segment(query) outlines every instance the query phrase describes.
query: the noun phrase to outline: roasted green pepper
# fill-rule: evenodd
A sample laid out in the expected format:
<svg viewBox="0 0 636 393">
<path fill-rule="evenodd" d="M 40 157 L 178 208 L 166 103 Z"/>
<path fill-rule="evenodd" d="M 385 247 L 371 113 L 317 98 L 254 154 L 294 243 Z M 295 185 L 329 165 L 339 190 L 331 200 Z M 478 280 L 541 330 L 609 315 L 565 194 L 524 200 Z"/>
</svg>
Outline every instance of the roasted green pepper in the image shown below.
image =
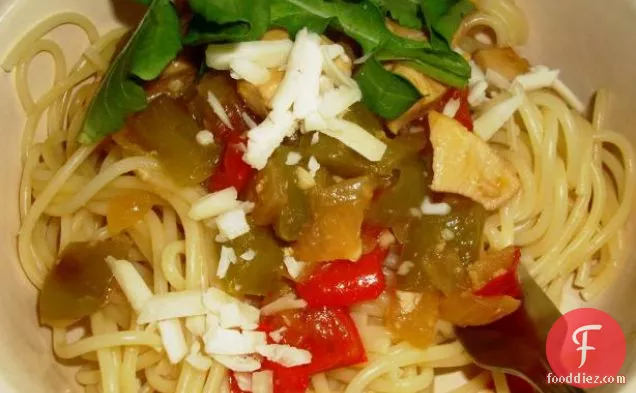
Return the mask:
<svg viewBox="0 0 636 393">
<path fill-rule="evenodd" d="M 451 212 L 447 215 L 425 215 L 413 222 L 410 227 L 408 240 L 404 245 L 402 256 L 402 263 L 409 263 L 409 268 L 404 269 L 408 274 L 398 276 L 398 288 L 403 290 L 418 291 L 431 285 L 446 294 L 467 290 L 471 288 L 466 268 L 479 257 L 482 246 L 483 229 L 487 213 L 481 205 L 466 198 L 456 196 L 446 195 L 443 200 L 451 206 Z"/>
<path fill-rule="evenodd" d="M 303 226 L 309 221 L 310 215 L 308 199 L 304 191 L 299 189 L 295 166 L 286 164 L 288 154 L 294 151 L 291 147 L 281 146 L 275 152 L 264 169 L 257 174 L 250 188 L 249 197 L 256 205 L 252 215 L 257 225 L 273 225 L 276 235 L 284 241 L 295 241 Z"/>
<path fill-rule="evenodd" d="M 238 295 L 246 295 L 265 296 L 275 291 L 282 285 L 283 267 L 283 252 L 274 235 L 268 228 L 251 225 L 250 232 L 228 243 L 235 251 L 238 261 L 230 266 L 226 275 L 225 280 L 228 292 Z M 241 256 L 250 250 L 254 252 L 253 258 L 249 260 L 242 260 Z"/>
</svg>

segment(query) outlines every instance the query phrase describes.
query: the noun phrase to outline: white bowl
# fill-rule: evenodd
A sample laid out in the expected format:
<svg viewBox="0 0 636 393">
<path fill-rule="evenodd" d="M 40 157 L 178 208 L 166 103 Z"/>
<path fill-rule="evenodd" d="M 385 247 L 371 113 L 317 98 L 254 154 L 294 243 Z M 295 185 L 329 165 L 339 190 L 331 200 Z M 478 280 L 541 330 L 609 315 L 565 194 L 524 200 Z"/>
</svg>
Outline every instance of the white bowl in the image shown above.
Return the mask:
<svg viewBox="0 0 636 393">
<path fill-rule="evenodd" d="M 632 109 L 636 101 L 636 52 L 632 49 L 636 40 L 636 0 L 517 0 L 531 20 L 530 43 L 522 52 L 534 63 L 561 69 L 563 79 L 582 99 L 589 100 L 597 87 L 609 87 L 613 94 L 609 124 L 625 134 L 636 147 L 636 110 Z M 35 292 L 21 271 L 16 254 L 16 234 L 19 228 L 18 209 L 18 186 L 21 172 L 19 156 L 20 134 L 24 118 L 13 91 L 13 82 L 9 75 L 0 73 L 0 117 L 3 129 L 0 155 L 3 169 L 0 175 L 0 205 L 3 221 L 0 227 L 0 256 L 2 263 L 0 276 L 0 393 L 75 391 L 76 387 L 69 368 L 57 363 L 51 353 L 51 336 L 49 331 L 38 327 L 35 311 Z M 102 32 L 137 19 L 141 10 L 132 0 L 0 0 L 0 60 L 13 44 L 39 20 L 59 11 L 79 11 L 94 20 Z M 606 310 L 619 321 L 629 341 L 628 356 L 622 374 L 627 376 L 628 386 L 607 386 L 594 391 L 629 393 L 636 391 L 635 343 L 629 339 L 636 328 L 636 311 L 632 304 L 636 289 L 636 257 L 632 254 L 621 277 L 609 291 L 588 305 Z M 71 28 L 62 29 L 55 36 L 70 56 L 77 57 L 85 39 Z M 40 86 L 47 86 L 50 76 L 37 67 L 36 76 Z M 572 296 L 564 309 L 576 308 L 580 303 Z M 636 227 L 636 215 L 631 215 L 630 228 Z M 36 64 L 46 64 L 44 59 Z"/>
</svg>

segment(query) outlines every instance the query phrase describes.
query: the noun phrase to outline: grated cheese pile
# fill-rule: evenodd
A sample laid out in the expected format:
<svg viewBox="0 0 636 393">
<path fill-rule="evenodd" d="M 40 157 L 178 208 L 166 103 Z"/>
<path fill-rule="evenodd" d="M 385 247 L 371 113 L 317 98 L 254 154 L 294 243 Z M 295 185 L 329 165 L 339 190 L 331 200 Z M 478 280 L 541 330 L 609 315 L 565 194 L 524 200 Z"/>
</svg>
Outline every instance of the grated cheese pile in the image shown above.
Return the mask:
<svg viewBox="0 0 636 393">
<path fill-rule="evenodd" d="M 251 373 L 260 369 L 263 357 L 288 368 L 311 363 L 311 353 L 302 349 L 280 344 L 268 344 L 266 333 L 257 331 L 261 314 L 306 307 L 306 302 L 288 297 L 282 298 L 267 306 L 261 310 L 216 288 L 172 292 L 161 294 L 153 294 L 132 262 L 108 257 L 107 261 L 116 279 L 137 315 L 137 323 L 142 326 L 156 323 L 161 337 L 162 343 L 171 363 L 176 364 L 185 360 L 197 369 L 206 370 L 210 368 L 213 359 L 234 372 Z M 200 329 L 191 329 L 200 331 L 190 348 L 187 347 L 181 319 L 201 318 L 203 325 Z M 245 376 L 249 378 L 266 379 L 267 374 L 256 373 Z M 260 381 L 260 385 L 266 382 Z"/>
<path fill-rule="evenodd" d="M 321 44 L 321 36 L 304 29 L 298 33 L 294 42 L 288 40 L 245 42 L 238 44 L 210 45 L 206 52 L 206 62 L 212 69 L 231 70 L 233 77 L 257 84 L 265 82 L 270 69 L 285 69 L 285 75 L 271 101 L 272 110 L 265 120 L 249 131 L 247 147 L 243 160 L 256 169 L 263 169 L 269 158 L 285 139 L 299 131 L 304 132 L 317 131 L 337 139 L 370 161 L 379 161 L 388 147 L 383 142 L 355 124 L 341 118 L 347 109 L 362 99 L 362 94 L 355 81 L 336 67 L 335 60 L 341 58 L 351 61 L 340 44 Z M 297 161 L 293 157 L 289 163 Z"/>
</svg>

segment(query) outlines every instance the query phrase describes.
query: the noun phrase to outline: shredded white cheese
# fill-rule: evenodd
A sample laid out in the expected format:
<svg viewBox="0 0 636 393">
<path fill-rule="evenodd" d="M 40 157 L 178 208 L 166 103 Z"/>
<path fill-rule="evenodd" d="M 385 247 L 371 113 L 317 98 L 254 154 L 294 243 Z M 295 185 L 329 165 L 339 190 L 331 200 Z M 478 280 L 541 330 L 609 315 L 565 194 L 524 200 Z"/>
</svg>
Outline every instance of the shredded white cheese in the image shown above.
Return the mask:
<svg viewBox="0 0 636 393">
<path fill-rule="evenodd" d="M 487 101 L 486 92 L 488 88 L 488 83 L 483 80 L 478 82 L 470 88 L 470 91 L 468 97 L 468 102 L 472 107 L 476 107 Z"/>
<path fill-rule="evenodd" d="M 163 346 L 165 349 L 169 359 L 172 364 L 178 364 L 185 358 L 188 352 L 185 336 L 180 322 L 176 319 L 172 319 L 159 322 L 158 326 Z"/>
<path fill-rule="evenodd" d="M 327 135 L 338 140 L 370 161 L 377 162 L 381 160 L 387 148 L 386 144 L 356 124 L 342 119 L 326 119 L 326 128 L 317 130 Z"/>
<path fill-rule="evenodd" d="M 510 86 L 510 82 L 507 78 L 495 71 L 491 69 L 486 69 L 486 79 L 489 83 L 491 85 L 502 90 L 507 90 Z"/>
<path fill-rule="evenodd" d="M 486 77 L 484 73 L 479 66 L 474 60 L 469 60 L 469 64 L 471 68 L 471 76 L 469 80 L 469 85 L 472 86 L 480 82 L 481 82 L 485 81 Z"/>
<path fill-rule="evenodd" d="M 319 111 L 324 118 L 330 118 L 338 116 L 345 112 L 350 107 L 362 99 L 362 91 L 357 87 L 344 86 L 333 90 L 332 90 L 324 94 L 320 102 Z"/>
<path fill-rule="evenodd" d="M 291 166 L 297 165 L 302 159 L 302 155 L 296 152 L 291 151 L 293 152 L 289 152 L 286 158 L 286 165 Z"/>
<path fill-rule="evenodd" d="M 221 306 L 219 316 L 219 323 L 222 328 L 240 328 L 244 330 L 253 330 L 258 327 L 257 320 L 259 314 L 256 308 L 256 315 L 252 310 L 251 306 L 245 307 L 247 304 L 236 302 L 231 302 Z"/>
<path fill-rule="evenodd" d="M 335 89 L 335 85 L 332 80 L 328 77 L 324 75 L 321 75 L 319 83 L 320 83 L 319 88 L 320 94 L 323 95 Z"/>
<path fill-rule="evenodd" d="M 229 240 L 233 240 L 249 232 L 250 228 L 246 218 L 245 211 L 239 208 L 227 212 L 217 217 L 216 221 L 219 232 Z"/>
<path fill-rule="evenodd" d="M 113 272 L 114 276 L 135 312 L 140 313 L 152 297 L 152 293 L 142 277 L 131 262 L 124 260 L 117 260 L 113 257 L 109 257 L 105 260 Z M 158 326 L 163 345 L 171 363 L 176 364 L 180 362 L 187 354 L 187 348 L 183 331 L 180 322 L 175 319 L 160 321 Z"/>
<path fill-rule="evenodd" d="M 510 98 L 503 101 L 486 112 L 474 121 L 474 133 L 487 142 L 514 114 L 522 104 L 524 99 L 524 95 L 515 95 Z"/>
<path fill-rule="evenodd" d="M 432 203 L 428 197 L 425 198 L 421 206 L 421 210 L 424 215 L 437 215 L 441 216 L 448 215 L 451 211 L 451 206 L 446 203 Z"/>
<path fill-rule="evenodd" d="M 215 45 L 208 45 L 206 52 L 206 64 L 213 69 L 222 70 L 229 70 L 233 60 L 239 59 L 243 59 L 251 61 L 263 67 L 272 68 L 277 68 L 286 64 L 293 45 L 292 41 L 288 39 L 283 40 L 269 41 L 255 41 Z"/>
<path fill-rule="evenodd" d="M 293 135 L 295 128 L 295 120 L 290 111 L 273 111 L 264 122 L 259 125 L 248 132 L 248 142 L 246 151 L 243 157 L 244 161 L 256 169 L 263 169 L 267 163 L 267 161 L 279 145 L 283 142 L 284 138 Z"/>
<path fill-rule="evenodd" d="M 332 59 L 328 50 L 322 47 L 322 52 L 323 68 L 325 75 L 329 77 L 337 86 L 357 86 L 355 81 L 338 67 L 333 58 Z"/>
<path fill-rule="evenodd" d="M 197 339 L 192 345 L 189 354 L 186 358 L 186 362 L 196 369 L 204 372 L 210 369 L 212 365 L 212 359 L 207 356 L 201 354 L 201 344 Z"/>
<path fill-rule="evenodd" d="M 269 360 L 282 365 L 285 367 L 294 367 L 311 363 L 312 354 L 308 351 L 287 345 L 275 344 L 265 345 L 257 347 L 256 351 Z"/>
<path fill-rule="evenodd" d="M 298 33 L 289 57 L 286 73 L 275 94 L 272 98 L 271 104 L 274 112 L 293 111 L 294 117 L 300 119 L 317 110 L 318 106 L 320 78 L 322 71 L 320 36 L 304 28 Z"/>
<path fill-rule="evenodd" d="M 228 115 L 220 101 L 212 91 L 209 91 L 207 99 L 209 104 L 215 113 L 223 123 L 226 126 L 231 129 L 233 128 L 230 120 Z"/>
<path fill-rule="evenodd" d="M 260 313 L 263 315 L 271 315 L 279 313 L 283 311 L 293 310 L 306 308 L 308 304 L 305 300 L 295 298 L 295 295 L 285 295 L 268 304 L 261 308 Z"/>
<path fill-rule="evenodd" d="M 296 167 L 296 172 L 298 183 L 299 189 L 306 190 L 310 189 L 316 185 L 314 177 L 305 169 L 301 167 Z"/>
<path fill-rule="evenodd" d="M 236 255 L 234 249 L 230 247 L 222 246 L 221 249 L 217 271 L 216 275 L 221 279 L 225 277 L 230 266 L 232 264 L 236 263 L 237 261 Z"/>
<path fill-rule="evenodd" d="M 316 159 L 316 158 L 312 156 L 309 160 L 308 163 L 308 171 L 312 178 L 315 178 L 316 175 L 321 166 L 320 165 Z"/>
<path fill-rule="evenodd" d="M 258 126 L 256 122 L 246 113 L 245 112 L 241 112 L 241 116 L 244 122 L 248 127 L 250 130 L 257 127 Z"/>
<path fill-rule="evenodd" d="M 256 257 L 256 253 L 254 250 L 250 249 L 248 249 L 242 254 L 241 254 L 239 258 L 245 261 L 252 261 Z"/>
<path fill-rule="evenodd" d="M 234 79 L 243 79 L 253 84 L 258 85 L 266 83 L 270 77 L 270 73 L 267 68 L 261 66 L 250 60 L 243 58 L 235 58 L 230 63 L 231 74 Z"/>
<path fill-rule="evenodd" d="M 206 328 L 206 320 L 204 315 L 198 315 L 196 316 L 190 316 L 186 318 L 185 327 L 193 336 L 197 337 L 201 337 L 205 334 Z"/>
<path fill-rule="evenodd" d="M 239 327 L 244 330 L 253 330 L 257 328 L 260 316 L 260 310 L 254 307 L 249 304 L 232 297 L 219 289 L 212 287 L 201 294 L 203 304 L 206 309 L 208 321 L 207 320 L 208 329 L 212 326 L 221 326 L 221 320 L 218 316 L 220 316 L 224 309 L 226 314 L 229 310 L 224 307 L 229 304 L 236 304 L 239 309 Z M 227 324 L 231 322 L 226 321 L 223 323 Z M 232 317 L 230 313 L 227 318 Z"/>
<path fill-rule="evenodd" d="M 257 370 L 261 368 L 261 362 L 253 356 L 245 355 L 234 356 L 232 355 L 212 355 L 212 358 L 230 370 L 237 372 L 252 372 Z"/>
<path fill-rule="evenodd" d="M 202 146 L 208 146 L 214 144 L 214 136 L 210 131 L 206 130 L 202 130 L 197 133 L 196 138 L 197 143 Z"/>
<path fill-rule="evenodd" d="M 574 109 L 580 113 L 583 113 L 585 110 L 585 105 L 576 95 L 572 90 L 559 79 L 557 79 L 552 86 L 557 93 Z"/>
<path fill-rule="evenodd" d="M 454 118 L 460 108 L 461 102 L 458 98 L 453 98 L 447 102 L 443 109 L 443 114 L 451 118 Z"/>
<path fill-rule="evenodd" d="M 318 143 L 319 141 L 320 133 L 318 132 L 314 132 L 312 135 L 311 141 L 311 145 L 314 145 Z"/>
<path fill-rule="evenodd" d="M 558 79 L 560 71 L 558 70 L 551 70 L 544 66 L 536 66 L 531 69 L 531 71 L 525 74 L 517 76 L 513 82 L 513 85 L 520 85 L 523 90 L 530 91 L 553 86 L 553 85 Z"/>
<path fill-rule="evenodd" d="M 208 331 L 204 337 L 205 349 L 206 353 L 213 355 L 246 355 L 255 353 L 259 347 L 266 345 L 266 334 L 263 332 L 247 331 L 241 332 L 237 330 L 218 327 Z"/>
<path fill-rule="evenodd" d="M 284 332 L 287 331 L 287 327 L 284 326 L 274 331 L 270 332 L 269 336 L 275 343 L 279 343 L 282 341 Z"/>
<path fill-rule="evenodd" d="M 411 270 L 415 267 L 414 263 L 410 261 L 405 261 L 400 264 L 400 265 L 396 273 L 397 275 L 404 276 L 409 274 Z"/>
<path fill-rule="evenodd" d="M 302 262 L 297 261 L 293 256 L 285 256 L 283 261 L 286 268 L 291 278 L 295 279 L 299 278 L 306 264 Z"/>
<path fill-rule="evenodd" d="M 206 309 L 202 301 L 201 292 L 194 290 L 188 291 L 181 291 L 155 295 L 147 301 L 141 310 L 137 319 L 137 323 L 141 325 L 163 320 L 188 317 L 202 315 L 206 315 Z"/>
<path fill-rule="evenodd" d="M 328 44 L 326 45 L 322 45 L 321 48 L 323 55 L 328 57 L 331 60 L 335 60 L 339 58 L 346 62 L 351 61 L 347 55 L 343 47 L 339 44 Z"/>
<path fill-rule="evenodd" d="M 198 221 L 215 217 L 238 207 L 239 203 L 237 199 L 238 197 L 237 191 L 234 187 L 230 187 L 223 190 L 208 194 L 200 199 L 193 203 L 187 215 L 193 220 Z"/>
<path fill-rule="evenodd" d="M 252 392 L 252 373 L 238 372 L 234 373 L 234 377 L 240 390 L 244 392 Z"/>
<path fill-rule="evenodd" d="M 137 270 L 131 262 L 124 260 L 118 260 L 110 256 L 105 259 L 111 269 L 116 280 L 134 310 L 139 313 L 152 297 L 153 295 L 151 291 Z"/>
</svg>

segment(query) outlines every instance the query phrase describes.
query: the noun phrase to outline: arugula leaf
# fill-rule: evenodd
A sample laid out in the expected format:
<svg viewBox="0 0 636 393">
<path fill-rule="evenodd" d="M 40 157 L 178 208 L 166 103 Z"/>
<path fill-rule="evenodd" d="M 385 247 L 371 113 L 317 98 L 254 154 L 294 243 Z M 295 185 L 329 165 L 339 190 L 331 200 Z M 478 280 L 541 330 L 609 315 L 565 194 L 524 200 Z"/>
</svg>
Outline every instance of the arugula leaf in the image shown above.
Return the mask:
<svg viewBox="0 0 636 393">
<path fill-rule="evenodd" d="M 381 64 L 374 59 L 369 59 L 359 70 L 354 77 L 358 84 L 363 94 L 363 98 L 362 102 L 368 106 L 372 111 L 386 119 L 394 119 L 398 117 L 416 103 L 420 96 L 419 92 L 409 82 L 394 74 L 384 69 Z"/>
<path fill-rule="evenodd" d="M 259 39 L 268 30 L 270 18 L 270 0 L 189 0 L 190 6 L 196 12 L 184 41 L 187 44 L 196 44 L 225 41 L 247 41 Z"/>
<path fill-rule="evenodd" d="M 429 76 L 443 83 L 451 86 L 460 88 L 465 87 L 471 74 L 471 68 L 467 61 L 459 54 L 450 50 L 424 49 L 415 50 L 411 49 L 386 49 L 376 53 L 376 59 L 380 61 L 405 61 L 424 74 Z"/>
<path fill-rule="evenodd" d="M 371 0 L 374 4 L 383 11 L 388 14 L 402 26 L 414 29 L 423 29 L 423 22 L 419 15 L 420 9 L 419 0 Z"/>
<path fill-rule="evenodd" d="M 132 54 L 133 59 L 132 62 L 131 72 L 140 78 L 147 81 L 152 80 L 159 76 L 168 63 L 173 60 L 181 49 L 180 21 L 174 6 L 168 1 L 154 1 L 154 6 L 150 8 L 147 14 L 145 22 L 137 32 L 135 48 Z"/>
<path fill-rule="evenodd" d="M 463 20 L 467 16 L 475 10 L 474 4 L 468 0 L 460 0 L 449 9 L 447 13 L 438 20 L 433 27 L 438 34 L 440 35 L 450 44 L 456 31 L 457 31 Z"/>
<path fill-rule="evenodd" d="M 421 0 L 421 8 L 426 22 L 426 26 L 434 46 L 436 40 L 443 40 L 446 44 L 451 45 L 453 34 L 456 32 L 464 17 L 474 11 L 475 7 L 470 0 Z"/>
<path fill-rule="evenodd" d="M 292 37 L 305 26 L 310 30 L 319 34 L 323 33 L 327 28 L 335 16 L 335 4 L 322 1 L 298 0 L 271 0 L 270 8 L 271 16 L 270 25 L 287 29 Z"/>
<path fill-rule="evenodd" d="M 373 52 L 387 45 L 394 47 L 420 48 L 429 47 L 428 43 L 403 38 L 395 35 L 385 26 L 383 14 L 374 2 L 376 0 L 363 0 L 357 3 L 353 3 L 340 0 L 329 1 L 321 0 L 271 0 L 271 25 L 284 28 L 293 35 L 303 27 L 307 27 L 317 33 L 323 33 L 329 26 L 344 33 L 359 43 L 365 54 Z"/>
<path fill-rule="evenodd" d="M 89 106 L 78 139 L 80 143 L 86 144 L 95 143 L 104 137 L 121 129 L 129 115 L 144 109 L 147 104 L 145 90 L 131 79 L 131 73 L 147 81 L 156 78 L 181 49 L 180 32 L 177 13 L 169 0 L 152 0 L 146 14 L 124 48 L 115 58 L 101 82 L 98 91 Z"/>
</svg>

